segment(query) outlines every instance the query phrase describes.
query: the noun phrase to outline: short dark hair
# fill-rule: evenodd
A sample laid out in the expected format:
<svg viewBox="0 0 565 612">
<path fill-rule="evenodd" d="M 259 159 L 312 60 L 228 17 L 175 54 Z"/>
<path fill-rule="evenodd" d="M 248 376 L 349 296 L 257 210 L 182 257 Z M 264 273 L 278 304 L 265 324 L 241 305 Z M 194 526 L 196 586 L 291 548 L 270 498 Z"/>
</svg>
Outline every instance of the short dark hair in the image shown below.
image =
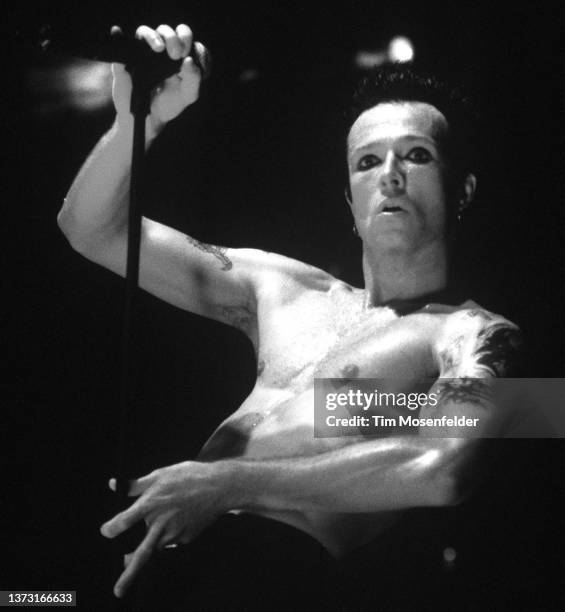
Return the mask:
<svg viewBox="0 0 565 612">
<path fill-rule="evenodd" d="M 449 133 L 445 145 L 447 158 L 451 164 L 451 176 L 454 184 L 461 184 L 468 172 L 477 172 L 477 138 L 479 123 L 479 114 L 475 105 L 460 87 L 454 87 L 446 81 L 426 72 L 418 72 L 411 66 L 404 64 L 388 64 L 369 71 L 358 83 L 353 94 L 351 105 L 346 115 L 346 138 L 357 118 L 365 111 L 381 103 L 398 102 L 425 102 L 437 108 L 446 118 L 449 128 Z"/>
</svg>

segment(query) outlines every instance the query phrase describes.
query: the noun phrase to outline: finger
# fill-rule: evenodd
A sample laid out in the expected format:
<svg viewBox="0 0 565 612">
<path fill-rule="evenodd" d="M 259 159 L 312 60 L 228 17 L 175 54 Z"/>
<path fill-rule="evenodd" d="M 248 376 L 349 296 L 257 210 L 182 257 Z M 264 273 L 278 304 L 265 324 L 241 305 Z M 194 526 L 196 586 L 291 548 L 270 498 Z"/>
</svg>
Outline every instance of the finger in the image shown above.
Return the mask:
<svg viewBox="0 0 565 612">
<path fill-rule="evenodd" d="M 117 490 L 117 479 L 115 478 L 111 478 L 108 482 L 108 487 L 114 492 L 118 491 Z M 134 496 L 130 493 L 131 489 L 132 483 L 133 482 L 135 481 L 126 481 L 127 489 L 127 495 L 132 496 Z"/>
<path fill-rule="evenodd" d="M 202 77 L 201 76 L 201 72 L 195 62 L 191 57 L 184 58 L 184 60 L 179 73 L 180 83 L 177 80 L 176 86 L 180 88 L 180 93 L 186 104 L 191 103 L 197 99 Z"/>
<path fill-rule="evenodd" d="M 145 507 L 145 501 L 143 497 L 140 497 L 134 504 L 105 523 L 101 526 L 100 531 L 103 536 L 109 538 L 114 538 L 134 525 L 143 518 Z"/>
<path fill-rule="evenodd" d="M 195 41 L 193 45 L 193 54 L 197 65 L 201 70 L 202 77 L 205 79 L 209 76 L 211 69 L 211 55 L 207 48 L 199 41 Z"/>
<path fill-rule="evenodd" d="M 111 37 L 115 39 L 123 38 L 124 35 L 121 27 L 117 25 L 115 25 L 111 27 L 110 32 Z"/>
<path fill-rule="evenodd" d="M 138 496 L 145 492 L 148 487 L 154 482 L 157 476 L 157 472 L 155 471 L 147 475 L 136 479 L 132 479 L 129 483 L 128 496 Z"/>
<path fill-rule="evenodd" d="M 179 24 L 176 28 L 176 33 L 179 40 L 182 46 L 182 56 L 185 57 L 190 53 L 192 46 L 193 39 L 193 35 L 192 31 L 188 25 L 184 24 Z"/>
<path fill-rule="evenodd" d="M 130 586 L 138 573 L 149 560 L 156 548 L 156 544 L 160 537 L 160 533 L 162 522 L 155 522 L 152 527 L 144 539 L 135 551 L 130 555 L 125 555 L 129 558 L 127 566 L 114 586 L 114 594 L 118 597 L 122 597 Z"/>
<path fill-rule="evenodd" d="M 145 40 L 150 46 L 153 51 L 160 52 L 164 51 L 165 47 L 165 43 L 161 37 L 156 31 L 152 29 L 147 26 L 141 26 L 137 28 L 135 35 L 137 39 Z"/>
<path fill-rule="evenodd" d="M 132 479 L 127 482 L 127 495 L 131 497 L 140 496 L 154 481 L 157 476 L 157 472 L 155 471 L 145 476 L 137 479 Z M 108 480 L 108 485 L 111 490 L 115 492 L 117 489 L 117 481 L 115 477 Z"/>
<path fill-rule="evenodd" d="M 160 25 L 157 29 L 157 31 L 161 36 L 165 42 L 167 52 L 173 60 L 180 59 L 183 55 L 183 46 L 176 33 L 169 25 Z"/>
<path fill-rule="evenodd" d="M 192 77 L 200 72 L 199 68 L 197 64 L 193 58 L 189 56 L 184 59 L 181 68 L 179 75 L 182 79 L 185 77 Z"/>
<path fill-rule="evenodd" d="M 111 70 L 114 77 L 122 74 L 126 72 L 125 65 L 125 64 L 115 62 L 111 64 Z"/>
</svg>

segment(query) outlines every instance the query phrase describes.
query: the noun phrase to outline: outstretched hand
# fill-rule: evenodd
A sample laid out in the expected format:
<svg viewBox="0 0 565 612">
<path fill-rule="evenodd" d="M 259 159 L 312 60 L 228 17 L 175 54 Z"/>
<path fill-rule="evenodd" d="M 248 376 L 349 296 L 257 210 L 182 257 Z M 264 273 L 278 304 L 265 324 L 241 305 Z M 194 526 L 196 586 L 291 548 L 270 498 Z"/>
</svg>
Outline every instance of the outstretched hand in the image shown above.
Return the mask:
<svg viewBox="0 0 565 612">
<path fill-rule="evenodd" d="M 144 519 L 147 526 L 147 534 L 135 551 L 125 556 L 124 561 L 125 568 L 114 587 L 114 592 L 117 597 L 123 596 L 141 570 L 147 563 L 155 552 L 173 544 L 185 544 L 190 542 L 206 527 L 230 509 L 229 484 L 234 481 L 226 468 L 226 462 L 202 463 L 189 461 L 158 469 L 145 476 L 130 482 L 128 496 L 139 498 L 129 507 L 115 516 L 101 526 L 101 532 L 105 537 L 114 538 Z M 112 490 L 116 491 L 116 480 L 111 478 L 109 485 Z"/>
</svg>

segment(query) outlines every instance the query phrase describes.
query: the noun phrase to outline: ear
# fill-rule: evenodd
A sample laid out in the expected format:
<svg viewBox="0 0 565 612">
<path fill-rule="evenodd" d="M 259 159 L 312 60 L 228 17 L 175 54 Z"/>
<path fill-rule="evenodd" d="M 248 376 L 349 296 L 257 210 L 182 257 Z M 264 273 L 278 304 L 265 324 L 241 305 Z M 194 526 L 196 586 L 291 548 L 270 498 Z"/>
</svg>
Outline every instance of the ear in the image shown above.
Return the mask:
<svg viewBox="0 0 565 612">
<path fill-rule="evenodd" d="M 351 189 L 348 181 L 347 183 L 344 192 L 345 198 L 350 207 L 352 207 L 352 198 Z"/>
<path fill-rule="evenodd" d="M 460 201 L 460 212 L 468 208 L 472 202 L 474 198 L 476 190 L 477 182 L 476 176 L 470 173 L 466 177 L 463 186 L 462 193 Z"/>
</svg>

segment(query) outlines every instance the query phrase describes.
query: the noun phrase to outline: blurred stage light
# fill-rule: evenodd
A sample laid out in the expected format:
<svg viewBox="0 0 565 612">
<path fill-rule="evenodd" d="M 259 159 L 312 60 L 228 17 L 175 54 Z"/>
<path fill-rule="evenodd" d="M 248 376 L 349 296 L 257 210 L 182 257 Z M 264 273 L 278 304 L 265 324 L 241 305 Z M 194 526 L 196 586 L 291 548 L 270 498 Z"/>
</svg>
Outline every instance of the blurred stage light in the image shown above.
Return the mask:
<svg viewBox="0 0 565 612">
<path fill-rule="evenodd" d="M 414 49 L 412 43 L 408 38 L 401 36 L 397 36 L 390 41 L 388 49 L 389 62 L 409 62 L 413 60 L 414 56 Z"/>
<path fill-rule="evenodd" d="M 109 104 L 111 100 L 111 69 L 109 63 L 85 61 L 80 61 L 69 66 L 64 73 L 65 83 L 70 99 L 70 104 L 76 108 L 87 110 L 94 110 Z"/>
<path fill-rule="evenodd" d="M 356 67 L 362 70 L 367 70 L 388 63 L 403 63 L 412 61 L 414 58 L 414 49 L 410 40 L 403 36 L 396 36 L 390 42 L 387 48 L 370 50 L 366 49 L 359 50 L 354 57 L 354 63 Z"/>
<path fill-rule="evenodd" d="M 356 67 L 362 70 L 367 70 L 384 64 L 387 60 L 387 55 L 385 52 L 381 51 L 359 50 L 354 57 L 354 62 Z"/>
<path fill-rule="evenodd" d="M 29 91 L 33 95 L 35 108 L 38 113 L 43 115 L 70 109 L 77 109 L 87 111 L 92 111 L 100 109 L 111 103 L 111 71 L 109 63 L 98 62 L 85 60 L 73 60 L 62 65 L 32 69 L 27 75 L 27 83 Z"/>
<path fill-rule="evenodd" d="M 443 551 L 442 558 L 443 556 L 443 568 L 447 571 L 451 571 L 455 569 L 456 565 L 457 555 L 457 551 L 452 547 L 447 546 Z"/>
<path fill-rule="evenodd" d="M 248 83 L 256 80 L 260 78 L 260 74 L 258 70 L 254 68 L 247 68 L 240 73 L 237 80 L 241 83 Z"/>
</svg>

